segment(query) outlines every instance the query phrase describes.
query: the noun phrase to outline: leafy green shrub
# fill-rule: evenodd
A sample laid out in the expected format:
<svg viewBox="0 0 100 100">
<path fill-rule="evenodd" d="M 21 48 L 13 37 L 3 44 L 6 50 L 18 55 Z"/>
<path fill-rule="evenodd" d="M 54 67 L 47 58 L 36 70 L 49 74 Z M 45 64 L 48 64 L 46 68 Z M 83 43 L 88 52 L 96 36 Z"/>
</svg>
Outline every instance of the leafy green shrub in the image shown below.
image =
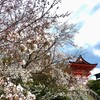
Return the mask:
<svg viewBox="0 0 100 100">
<path fill-rule="evenodd" d="M 22 86 L 23 82 L 21 78 L 22 77 L 17 77 L 16 79 L 11 79 L 11 83 L 12 82 L 16 85 L 21 84 Z"/>
<path fill-rule="evenodd" d="M 99 88 L 96 92 L 100 97 L 100 90 Z"/>
<path fill-rule="evenodd" d="M 54 79 L 49 75 L 45 74 L 41 73 L 43 74 L 33 74 L 32 78 L 31 76 L 32 80 L 33 81 L 28 81 L 26 84 L 27 89 L 32 93 L 36 95 L 37 100 L 42 100 L 46 99 L 47 100 L 51 100 L 52 99 L 53 100 L 54 97 L 60 94 L 60 93 L 64 93 L 62 94 L 66 93 L 67 95 L 67 89 L 61 86 L 58 86 L 56 83 L 55 79 Z M 62 96 L 62 97 L 57 96 L 59 97 L 56 97 L 61 99 L 54 99 L 55 100 L 67 100 L 69 99 L 65 99 L 67 98 Z"/>
<path fill-rule="evenodd" d="M 50 100 L 69 100 L 68 97 L 62 96 L 58 96 L 53 99 Z"/>
<path fill-rule="evenodd" d="M 3 93 L 4 95 L 4 90 L 0 89 L 0 97 Z"/>
<path fill-rule="evenodd" d="M 100 96 L 100 80 L 92 80 L 88 82 L 87 85 L 87 86 L 95 92 Z"/>
</svg>

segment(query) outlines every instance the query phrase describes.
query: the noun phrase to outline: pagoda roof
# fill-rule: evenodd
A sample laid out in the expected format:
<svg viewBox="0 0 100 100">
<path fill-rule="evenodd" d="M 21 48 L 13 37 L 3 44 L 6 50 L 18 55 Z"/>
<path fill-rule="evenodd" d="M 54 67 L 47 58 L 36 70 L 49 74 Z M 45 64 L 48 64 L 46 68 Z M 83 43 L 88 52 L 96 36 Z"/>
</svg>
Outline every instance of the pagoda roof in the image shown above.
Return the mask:
<svg viewBox="0 0 100 100">
<path fill-rule="evenodd" d="M 70 60 L 70 67 L 72 71 L 75 75 L 79 75 L 77 74 L 82 75 L 83 75 L 83 74 L 87 76 L 89 75 L 91 70 L 96 67 L 97 64 L 92 64 L 88 62 L 84 59 L 82 59 L 84 58 L 80 55 L 76 61 L 75 62 L 71 62 Z"/>
<path fill-rule="evenodd" d="M 82 70 L 83 69 L 87 71 L 89 71 L 96 67 L 96 64 L 89 65 L 87 64 L 83 65 L 85 64 L 77 64 L 73 63 L 69 66 L 75 70 L 77 69 L 81 69 Z"/>
<path fill-rule="evenodd" d="M 77 64 L 81 65 L 79 64 L 91 65 L 95 65 L 96 67 L 97 63 L 96 64 L 92 64 L 88 62 L 80 55 L 76 61 L 75 62 L 71 62 L 70 60 L 70 64 L 71 63 L 79 65 Z"/>
</svg>

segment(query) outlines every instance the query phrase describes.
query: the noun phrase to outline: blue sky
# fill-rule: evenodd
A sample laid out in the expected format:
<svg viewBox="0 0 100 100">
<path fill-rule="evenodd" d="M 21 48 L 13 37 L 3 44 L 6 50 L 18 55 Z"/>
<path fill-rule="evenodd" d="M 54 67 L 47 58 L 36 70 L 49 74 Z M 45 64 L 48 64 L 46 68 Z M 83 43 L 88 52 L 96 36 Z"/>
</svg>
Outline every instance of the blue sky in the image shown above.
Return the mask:
<svg viewBox="0 0 100 100">
<path fill-rule="evenodd" d="M 83 56 L 88 62 L 93 63 L 98 63 L 96 72 L 99 72 L 100 66 L 100 0 L 62 0 L 62 3 L 60 5 L 61 8 L 59 9 L 59 13 L 62 13 L 68 11 L 72 12 L 72 13 L 69 18 L 69 21 L 73 23 L 77 23 L 77 27 L 79 28 L 79 33 L 77 34 L 75 34 L 74 40 L 75 44 L 77 44 L 80 48 L 81 46 L 86 53 Z M 70 47 L 69 49 L 71 49 Z"/>
</svg>

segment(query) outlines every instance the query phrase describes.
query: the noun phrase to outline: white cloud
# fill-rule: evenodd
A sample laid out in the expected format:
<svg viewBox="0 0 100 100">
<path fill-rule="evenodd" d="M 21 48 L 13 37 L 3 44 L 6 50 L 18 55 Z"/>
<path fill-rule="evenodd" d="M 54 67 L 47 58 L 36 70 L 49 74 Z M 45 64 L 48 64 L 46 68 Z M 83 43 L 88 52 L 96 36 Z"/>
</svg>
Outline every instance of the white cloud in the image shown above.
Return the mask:
<svg viewBox="0 0 100 100">
<path fill-rule="evenodd" d="M 74 13 L 78 11 L 79 11 L 80 8 L 84 5 L 86 5 L 89 11 L 92 7 L 93 8 L 94 5 L 98 4 L 98 2 L 100 2 L 99 0 L 83 0 L 85 1 L 79 0 L 74 0 L 76 1 L 72 0 L 61 0 L 61 4 L 59 4 L 60 10 L 59 8 L 59 13 L 64 13 L 66 11 L 72 11 Z"/>
<path fill-rule="evenodd" d="M 99 41 L 100 43 L 100 26 L 99 28 L 100 24 L 100 10 L 97 10 L 99 11 L 92 13 L 94 14 L 90 14 L 90 13 L 95 6 L 99 3 L 100 3 L 100 0 L 75 0 L 76 1 L 70 0 L 62 0 L 62 2 L 63 3 L 59 4 L 59 8 L 58 13 L 66 13 L 64 12 L 69 11 L 71 12 L 72 10 L 72 13 L 70 17 L 69 17 L 70 19 L 68 20 L 72 23 L 84 22 L 84 24 L 79 33 L 80 34 L 76 34 L 75 37 L 75 43 L 79 45 L 80 46 L 86 46 L 87 48 L 88 44 L 90 46 L 95 46 Z M 67 20 L 66 18 L 64 21 Z M 60 20 L 63 21 L 63 19 Z"/>
<path fill-rule="evenodd" d="M 63 13 L 67 11 L 71 11 L 73 12 L 72 15 L 71 15 L 69 20 L 73 23 L 84 22 L 84 24 L 82 28 L 81 29 L 79 34 L 76 34 L 75 39 L 75 43 L 79 45 L 80 46 L 89 45 L 93 46 L 99 42 L 100 42 L 100 33 L 99 35 L 100 31 L 99 27 L 100 25 L 100 19 L 99 21 L 100 15 L 100 11 L 95 12 L 94 15 L 90 15 L 91 10 L 99 3 L 100 3 L 100 1 L 98 0 L 83 0 L 85 1 L 79 0 L 74 1 L 72 0 L 62 0 L 62 2 L 60 6 L 59 13 Z"/>
<path fill-rule="evenodd" d="M 73 13 L 69 16 L 72 17 L 74 15 L 83 3 L 81 0 L 75 0 L 77 1 L 69 0 L 61 0 L 61 3 L 59 4 L 59 8 L 57 12 L 58 14 L 62 14 L 67 12 L 68 10 L 70 14 L 71 13 Z M 68 20 L 68 19 L 65 18 L 65 19 L 60 18 L 59 20 L 62 22 L 64 22 Z M 71 23 L 72 21 L 75 22 L 73 21 L 77 22 L 75 20 L 71 19 Z M 83 1 L 85 2 L 86 0 Z"/>
<path fill-rule="evenodd" d="M 89 72 L 91 72 L 91 76 L 92 75 L 99 73 L 100 73 L 100 68 L 95 68 Z"/>
<path fill-rule="evenodd" d="M 91 16 L 89 15 L 85 16 L 84 19 L 84 25 L 81 29 L 79 34 L 76 34 L 75 39 L 76 44 L 81 45 L 79 46 L 83 46 L 87 44 L 88 45 L 93 46 L 97 44 L 99 41 L 100 43 L 100 26 L 99 28 L 100 24 L 100 19 L 99 21 L 100 17 L 100 11 L 96 11 L 98 12 L 95 12 L 95 14 Z"/>
<path fill-rule="evenodd" d="M 59 8 L 59 13 L 64 13 L 66 11 L 74 11 L 74 12 L 78 10 L 76 9 L 80 9 L 78 8 L 84 3 L 80 0 L 75 0 L 77 1 L 69 0 L 71 1 L 67 0 L 62 0 L 62 1 L 59 7 L 60 9 Z M 83 1 L 85 2 L 86 0 Z"/>
<path fill-rule="evenodd" d="M 95 74 L 96 74 L 100 73 L 100 68 L 95 68 L 89 72 L 92 74 L 89 76 L 88 75 L 89 80 L 96 80 L 96 78 Z"/>
<path fill-rule="evenodd" d="M 88 9 L 92 10 L 90 9 L 94 7 L 93 6 L 99 3 L 100 3 L 100 0 L 87 0 L 86 4 L 88 7 Z"/>
<path fill-rule="evenodd" d="M 93 49 L 94 56 L 95 55 L 100 57 L 100 50 L 96 49 Z"/>
</svg>

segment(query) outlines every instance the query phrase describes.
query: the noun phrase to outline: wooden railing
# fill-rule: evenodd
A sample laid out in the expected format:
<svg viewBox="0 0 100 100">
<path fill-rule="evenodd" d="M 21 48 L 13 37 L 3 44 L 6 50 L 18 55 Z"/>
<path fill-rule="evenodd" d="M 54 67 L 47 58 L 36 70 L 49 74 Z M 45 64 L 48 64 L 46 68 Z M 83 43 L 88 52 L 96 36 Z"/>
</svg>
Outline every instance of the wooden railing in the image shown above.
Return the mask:
<svg viewBox="0 0 100 100">
<path fill-rule="evenodd" d="M 93 97 L 94 99 L 95 100 L 100 100 L 100 96 L 92 90 L 90 88 L 89 90 L 88 88 L 87 93 Z"/>
</svg>

